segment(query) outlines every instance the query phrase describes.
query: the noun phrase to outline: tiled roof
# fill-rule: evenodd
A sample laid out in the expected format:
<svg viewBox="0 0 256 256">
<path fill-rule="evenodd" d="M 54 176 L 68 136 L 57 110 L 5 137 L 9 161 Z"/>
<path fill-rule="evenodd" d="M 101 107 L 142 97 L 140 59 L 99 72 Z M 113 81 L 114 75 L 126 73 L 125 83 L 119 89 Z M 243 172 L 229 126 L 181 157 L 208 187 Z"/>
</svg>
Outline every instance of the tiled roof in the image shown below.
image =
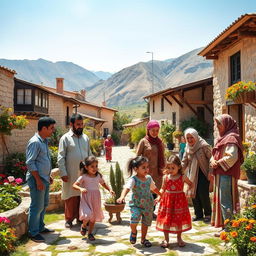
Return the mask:
<svg viewBox="0 0 256 256">
<path fill-rule="evenodd" d="M 0 69 L 3 69 L 10 72 L 14 74 L 16 74 L 16 71 L 8 68 L 4 66 L 1 66 L 0 64 Z"/>
<path fill-rule="evenodd" d="M 107 122 L 107 120 L 97 117 L 96 117 L 89 115 L 88 115 L 84 113 L 79 112 L 77 113 L 84 117 L 89 119 L 101 122 Z"/>
</svg>

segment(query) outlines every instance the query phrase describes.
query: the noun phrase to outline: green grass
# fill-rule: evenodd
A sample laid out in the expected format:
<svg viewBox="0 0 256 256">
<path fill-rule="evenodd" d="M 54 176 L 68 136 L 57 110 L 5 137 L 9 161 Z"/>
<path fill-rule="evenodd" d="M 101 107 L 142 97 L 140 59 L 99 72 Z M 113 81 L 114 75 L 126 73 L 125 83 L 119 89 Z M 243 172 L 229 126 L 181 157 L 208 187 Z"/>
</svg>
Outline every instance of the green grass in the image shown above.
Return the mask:
<svg viewBox="0 0 256 256">
<path fill-rule="evenodd" d="M 48 224 L 56 222 L 60 220 L 63 220 L 64 218 L 64 214 L 60 212 L 61 213 L 49 213 L 45 214 L 45 219 L 44 217 L 45 224 Z"/>
<path fill-rule="evenodd" d="M 210 245 L 216 246 L 221 244 L 223 242 L 218 238 L 207 238 L 205 239 L 197 241 L 199 242 L 206 243 Z"/>
<path fill-rule="evenodd" d="M 140 104 L 136 104 L 124 106 L 121 106 L 115 107 L 120 113 L 130 115 L 133 119 L 137 118 L 141 118 L 141 116 L 145 111 L 146 113 L 147 107 L 146 103 L 142 103 Z"/>
</svg>

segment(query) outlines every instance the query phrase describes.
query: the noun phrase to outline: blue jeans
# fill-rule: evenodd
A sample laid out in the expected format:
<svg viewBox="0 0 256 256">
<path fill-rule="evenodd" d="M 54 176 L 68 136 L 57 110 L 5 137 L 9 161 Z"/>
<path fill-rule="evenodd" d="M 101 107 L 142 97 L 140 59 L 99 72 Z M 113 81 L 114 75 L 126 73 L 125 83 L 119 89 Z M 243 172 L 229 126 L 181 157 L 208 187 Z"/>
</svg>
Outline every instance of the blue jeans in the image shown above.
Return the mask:
<svg viewBox="0 0 256 256">
<path fill-rule="evenodd" d="M 28 231 L 31 236 L 35 236 L 36 235 L 40 232 L 44 230 L 45 225 L 44 222 L 44 218 L 46 207 L 48 206 L 49 198 L 49 186 L 50 184 L 46 181 L 42 179 L 45 189 L 43 190 L 38 190 L 36 184 L 35 178 L 32 175 L 27 181 L 27 183 L 30 189 L 31 204 L 30 204 L 28 220 Z"/>
<path fill-rule="evenodd" d="M 224 175 L 220 175 L 220 185 L 219 183 L 220 189 L 220 203 L 222 214 L 222 216 L 224 220 L 230 218 L 232 214 L 233 210 L 232 199 L 232 176 Z"/>
</svg>

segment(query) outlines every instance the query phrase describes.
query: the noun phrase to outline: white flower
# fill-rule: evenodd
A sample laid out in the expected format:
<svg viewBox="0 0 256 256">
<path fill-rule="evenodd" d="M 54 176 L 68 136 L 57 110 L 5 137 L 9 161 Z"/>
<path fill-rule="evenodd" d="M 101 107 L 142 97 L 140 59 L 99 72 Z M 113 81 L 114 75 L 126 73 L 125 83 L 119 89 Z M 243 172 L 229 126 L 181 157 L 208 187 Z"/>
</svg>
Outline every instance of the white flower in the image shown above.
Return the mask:
<svg viewBox="0 0 256 256">
<path fill-rule="evenodd" d="M 15 181 L 15 180 L 14 176 L 8 176 L 7 178 L 9 182 L 11 182 Z"/>
<path fill-rule="evenodd" d="M 4 185 L 8 185 L 10 183 L 6 182 L 5 181 Z"/>
</svg>

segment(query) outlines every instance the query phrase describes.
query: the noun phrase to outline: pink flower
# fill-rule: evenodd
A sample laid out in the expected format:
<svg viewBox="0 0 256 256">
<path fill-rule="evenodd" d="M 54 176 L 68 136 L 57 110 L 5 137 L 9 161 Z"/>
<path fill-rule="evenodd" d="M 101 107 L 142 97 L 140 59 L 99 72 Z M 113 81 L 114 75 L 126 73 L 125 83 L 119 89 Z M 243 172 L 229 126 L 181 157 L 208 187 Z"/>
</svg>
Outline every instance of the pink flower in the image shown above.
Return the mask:
<svg viewBox="0 0 256 256">
<path fill-rule="evenodd" d="M 10 220 L 8 218 L 4 217 L 0 217 L 0 223 L 4 222 L 5 223 L 10 223 Z"/>
<path fill-rule="evenodd" d="M 11 182 L 15 181 L 15 180 L 14 176 L 8 176 L 7 178 L 9 182 Z"/>
<path fill-rule="evenodd" d="M 23 182 L 22 178 L 16 178 L 15 181 L 17 184 L 21 184 Z"/>
</svg>

